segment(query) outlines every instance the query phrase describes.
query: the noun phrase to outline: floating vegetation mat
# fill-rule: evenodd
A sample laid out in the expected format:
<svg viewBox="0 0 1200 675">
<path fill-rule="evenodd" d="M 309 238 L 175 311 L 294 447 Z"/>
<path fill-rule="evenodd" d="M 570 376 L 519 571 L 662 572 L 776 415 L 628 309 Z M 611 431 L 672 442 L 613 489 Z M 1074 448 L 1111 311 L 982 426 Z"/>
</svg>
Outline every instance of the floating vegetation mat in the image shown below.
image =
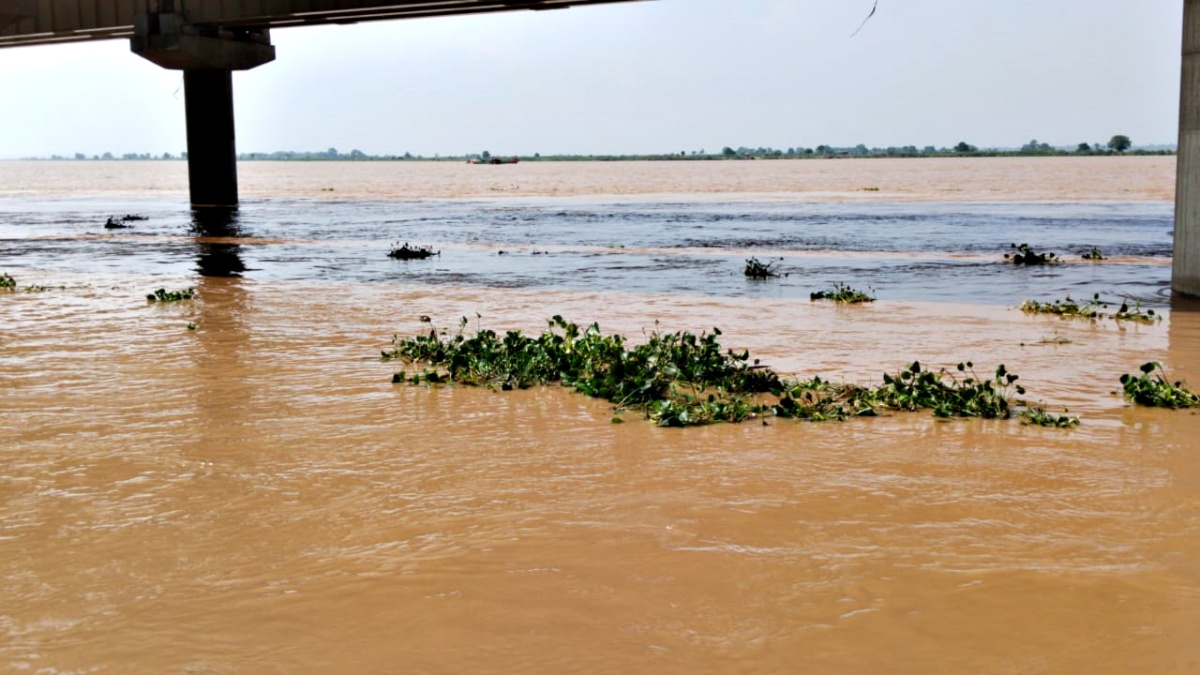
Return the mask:
<svg viewBox="0 0 1200 675">
<path fill-rule="evenodd" d="M 6 273 L 0 273 L 0 289 L 15 289 L 17 285 L 15 279 Z"/>
<path fill-rule="evenodd" d="M 1093 320 L 1105 317 L 1101 310 L 1107 308 L 1108 303 L 1101 301 L 1097 293 L 1092 300 L 1082 304 L 1067 296 L 1062 300 L 1058 300 L 1051 302 L 1041 302 L 1033 300 L 1025 300 L 1019 308 L 1025 313 L 1038 314 L 1048 314 L 1060 316 L 1066 318 L 1080 318 Z"/>
<path fill-rule="evenodd" d="M 1142 310 L 1138 300 L 1131 306 L 1125 300 L 1114 314 L 1109 315 L 1101 311 L 1109 306 L 1107 302 L 1100 300 L 1099 294 L 1095 294 L 1092 300 L 1085 303 L 1079 303 L 1068 296 L 1063 299 L 1050 302 L 1041 302 L 1033 300 L 1025 300 L 1020 307 L 1023 312 L 1033 314 L 1049 314 L 1067 318 L 1079 318 L 1091 320 L 1111 318 L 1117 321 L 1133 321 L 1146 324 L 1152 324 L 1162 320 L 1162 316 L 1151 309 Z"/>
<path fill-rule="evenodd" d="M 645 344 L 630 346 L 622 335 L 603 335 L 597 323 L 583 327 L 555 315 L 542 335 L 531 337 L 514 330 L 501 334 L 485 329 L 466 336 L 467 318 L 462 318 L 458 334 L 451 336 L 432 328 L 427 335 L 393 339 L 392 349 L 381 353 L 385 361 L 398 360 L 415 368 L 395 373 L 393 383 L 436 384 L 450 383 L 510 390 L 555 383 L 613 403 L 618 414 L 633 410 L 662 426 L 687 426 L 775 417 L 820 421 L 878 415 L 882 412 L 930 410 L 937 417 L 974 417 L 1004 419 L 1014 416 L 1014 396 L 1026 393 L 1002 364 L 988 377 L 978 377 L 971 362 L 958 364 L 954 372 L 926 369 L 917 361 L 893 375 L 885 374 L 881 385 L 873 387 L 834 383 L 817 378 L 805 381 L 786 379 L 744 351 L 724 350 L 719 343 L 720 329 L 698 335 L 688 332 L 652 333 Z"/>
</svg>

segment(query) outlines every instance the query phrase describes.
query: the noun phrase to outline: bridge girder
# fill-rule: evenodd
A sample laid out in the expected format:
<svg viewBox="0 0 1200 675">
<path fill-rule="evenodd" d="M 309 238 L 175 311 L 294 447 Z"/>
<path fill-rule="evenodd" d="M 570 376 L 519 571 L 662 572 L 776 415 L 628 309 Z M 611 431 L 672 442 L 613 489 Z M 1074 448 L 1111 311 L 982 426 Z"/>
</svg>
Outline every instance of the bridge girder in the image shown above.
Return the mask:
<svg viewBox="0 0 1200 675">
<path fill-rule="evenodd" d="M 160 14 L 177 14 L 183 24 L 203 32 L 249 30 L 253 31 L 292 26 L 355 23 L 365 21 L 401 19 L 525 10 L 552 10 L 575 6 L 628 2 L 636 0 L 0 0 L 0 47 L 75 42 L 87 40 L 126 38 L 134 36 L 137 17 Z"/>
</svg>

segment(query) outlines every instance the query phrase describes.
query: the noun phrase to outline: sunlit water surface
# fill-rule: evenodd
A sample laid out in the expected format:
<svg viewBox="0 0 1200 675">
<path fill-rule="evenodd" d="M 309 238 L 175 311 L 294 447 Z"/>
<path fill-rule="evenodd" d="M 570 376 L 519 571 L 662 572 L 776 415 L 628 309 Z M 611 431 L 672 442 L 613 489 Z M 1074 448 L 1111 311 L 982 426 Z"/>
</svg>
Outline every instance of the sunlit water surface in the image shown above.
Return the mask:
<svg viewBox="0 0 1200 675">
<path fill-rule="evenodd" d="M 1169 298 L 1171 160 L 820 162 L 486 166 L 243 165 L 246 200 L 236 219 L 196 220 L 186 209 L 178 163 L 0 163 L 0 271 L 47 290 L 0 293 L 0 665 L 17 672 L 840 673 L 1107 673 L 1200 671 L 1200 416 L 1128 407 L 1116 394 L 1118 375 L 1159 359 L 1177 376 L 1200 381 L 1200 314 Z M 1083 417 L 1078 430 L 1033 429 L 1016 421 L 937 421 L 923 413 L 815 425 L 782 421 L 667 431 L 635 419 L 612 425 L 610 405 L 553 387 L 519 392 L 396 386 L 377 355 L 393 337 L 441 325 L 539 330 L 553 313 L 637 337 L 647 331 L 722 328 L 723 340 L 786 372 L 869 383 L 915 359 L 938 367 L 972 359 L 983 372 L 1004 362 L 1036 399 Z M 1067 294 L 1137 300 L 1167 317 L 1156 325 L 1074 322 L 1021 314 L 1022 298 L 1055 299 Z M 807 293 L 837 281 L 873 287 L 879 302 L 854 308 L 809 302 Z M 1009 243 L 1027 242 L 1065 256 L 1063 266 L 1022 270 L 1002 262 Z M 740 273 L 746 257 L 775 260 L 786 277 L 755 284 Z M 405 263 L 385 256 L 393 241 L 433 245 L 442 255 Z M 193 286 L 193 302 L 148 305 L 147 291 Z M 129 230 L 104 230 L 106 216 L 144 214 Z M 1092 245 L 1112 257 L 1099 265 L 1078 259 Z"/>
</svg>

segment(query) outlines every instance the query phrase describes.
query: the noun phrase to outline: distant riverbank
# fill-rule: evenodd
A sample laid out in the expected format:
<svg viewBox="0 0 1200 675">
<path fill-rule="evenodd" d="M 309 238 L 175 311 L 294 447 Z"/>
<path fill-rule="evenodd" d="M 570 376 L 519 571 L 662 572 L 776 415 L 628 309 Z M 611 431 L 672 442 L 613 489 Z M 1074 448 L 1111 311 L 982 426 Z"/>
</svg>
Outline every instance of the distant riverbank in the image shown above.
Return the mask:
<svg viewBox="0 0 1200 675">
<path fill-rule="evenodd" d="M 358 150 L 342 153 L 333 148 L 325 151 L 305 151 L 245 152 L 238 155 L 238 161 L 328 162 L 333 161 L 377 162 L 466 162 L 485 163 L 492 158 L 520 162 L 603 162 L 791 160 L 868 159 L 901 158 L 925 159 L 981 157 L 1088 157 L 1175 156 L 1175 149 L 1153 147 L 1116 152 L 1099 145 L 1084 147 L 1073 149 L 1052 148 L 1038 149 L 980 149 L 973 146 L 964 149 L 905 146 L 882 148 L 820 146 L 816 148 L 725 148 L 719 153 L 709 153 L 703 150 L 674 153 L 627 154 L 493 154 L 489 152 L 458 155 L 441 155 L 425 156 L 408 153 L 397 155 L 371 155 Z M 72 156 L 28 157 L 20 161 L 186 161 L 187 152 L 176 155 L 171 153 L 156 155 L 148 153 L 103 154 L 89 157 L 79 152 Z"/>
</svg>

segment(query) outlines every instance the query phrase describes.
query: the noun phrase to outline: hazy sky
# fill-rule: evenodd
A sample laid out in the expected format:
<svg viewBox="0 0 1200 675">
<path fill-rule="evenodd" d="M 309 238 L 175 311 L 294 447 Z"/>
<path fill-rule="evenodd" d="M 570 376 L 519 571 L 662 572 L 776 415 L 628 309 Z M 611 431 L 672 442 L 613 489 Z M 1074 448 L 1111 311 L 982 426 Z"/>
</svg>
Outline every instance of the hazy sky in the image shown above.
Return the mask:
<svg viewBox="0 0 1200 675">
<path fill-rule="evenodd" d="M 548 12 L 529 12 L 274 30 L 277 61 L 234 76 L 238 151 L 358 149 L 368 153 L 630 153 L 676 152 L 732 146 L 951 145 L 961 140 L 980 146 L 1018 146 L 1033 138 L 1057 145 L 1104 141 L 1121 132 L 1138 144 L 1173 143 L 1176 137 L 1182 0 L 880 0 L 879 12 L 856 37 L 849 37 L 870 9 L 873 0 L 659 0 Z M 133 56 L 125 40 L 73 45 L 0 49 L 0 158 L 76 153 L 179 152 L 186 149 L 181 76 Z"/>
</svg>

